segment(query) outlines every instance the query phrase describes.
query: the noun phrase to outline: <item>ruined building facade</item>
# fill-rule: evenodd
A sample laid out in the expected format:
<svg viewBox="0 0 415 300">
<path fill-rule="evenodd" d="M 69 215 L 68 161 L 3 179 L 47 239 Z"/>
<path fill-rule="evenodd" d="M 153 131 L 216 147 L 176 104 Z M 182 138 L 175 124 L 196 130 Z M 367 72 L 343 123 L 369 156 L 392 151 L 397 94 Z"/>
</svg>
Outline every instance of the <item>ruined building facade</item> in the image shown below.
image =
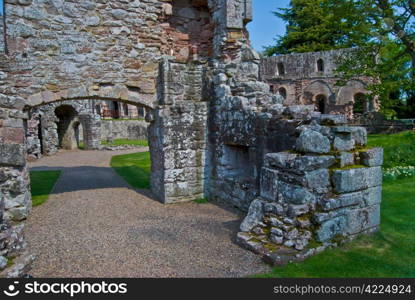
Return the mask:
<svg viewBox="0 0 415 300">
<path fill-rule="evenodd" d="M 378 97 L 371 97 L 367 88 L 373 81 L 374 79 L 362 76 L 343 83 L 336 70 L 341 63 L 341 59 L 350 54 L 353 49 L 331 50 L 330 51 L 303 53 L 299 53 L 284 55 L 280 55 L 262 59 L 261 64 L 261 79 L 270 84 L 270 91 L 281 96 L 284 100 L 284 105 L 314 105 L 316 110 L 324 114 L 345 114 L 350 119 L 357 115 L 378 111 L 379 107 Z"/>
<path fill-rule="evenodd" d="M 261 80 L 263 63 L 257 53 L 250 48 L 245 25 L 252 20 L 251 0 L 122 0 L 117 1 L 95 0 L 77 1 L 47 0 L 6 0 L 9 55 L 0 56 L 0 268 L 5 269 L 1 276 L 18 276 L 25 273 L 32 257 L 30 253 L 25 253 L 24 222 L 31 210 L 31 196 L 26 156 L 27 150 L 25 131 L 30 114 L 33 110 L 49 104 L 96 99 L 145 106 L 147 110 L 148 132 L 152 165 L 151 184 L 154 197 L 165 204 L 189 201 L 205 197 L 235 206 L 248 213 L 237 239 L 241 244 L 277 262 L 281 260 L 281 253 L 304 257 L 315 250 L 316 241 L 323 248 L 358 235 L 376 230 L 379 225 L 382 149 L 367 150 L 365 129 L 347 126 L 345 117 L 316 113 L 314 105 L 287 105 L 281 97 L 270 92 L 269 84 Z M 97 149 L 99 139 L 99 130 L 91 130 L 84 140 L 86 148 Z M 97 123 L 91 116 L 83 122 L 94 128 Z M 13 257 L 14 264 L 6 268 Z"/>
</svg>

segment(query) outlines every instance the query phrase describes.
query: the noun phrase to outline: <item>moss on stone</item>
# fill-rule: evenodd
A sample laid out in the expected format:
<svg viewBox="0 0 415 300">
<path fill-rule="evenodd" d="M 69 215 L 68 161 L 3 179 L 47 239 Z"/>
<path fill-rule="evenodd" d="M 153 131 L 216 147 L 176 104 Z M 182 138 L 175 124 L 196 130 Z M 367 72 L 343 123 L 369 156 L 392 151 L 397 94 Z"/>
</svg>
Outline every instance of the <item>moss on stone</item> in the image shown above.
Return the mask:
<svg viewBox="0 0 415 300">
<path fill-rule="evenodd" d="M 7 268 L 8 268 L 14 265 L 14 258 L 8 258 L 7 264 Z"/>
<path fill-rule="evenodd" d="M 210 201 L 206 198 L 198 198 L 200 199 L 195 199 L 194 202 L 198 204 L 205 204 L 209 202 Z"/>
<path fill-rule="evenodd" d="M 334 172 L 335 171 L 340 171 L 347 170 L 356 169 L 367 168 L 367 166 L 361 165 L 349 165 L 351 166 L 346 166 L 342 168 L 331 168 L 330 170 Z"/>
</svg>

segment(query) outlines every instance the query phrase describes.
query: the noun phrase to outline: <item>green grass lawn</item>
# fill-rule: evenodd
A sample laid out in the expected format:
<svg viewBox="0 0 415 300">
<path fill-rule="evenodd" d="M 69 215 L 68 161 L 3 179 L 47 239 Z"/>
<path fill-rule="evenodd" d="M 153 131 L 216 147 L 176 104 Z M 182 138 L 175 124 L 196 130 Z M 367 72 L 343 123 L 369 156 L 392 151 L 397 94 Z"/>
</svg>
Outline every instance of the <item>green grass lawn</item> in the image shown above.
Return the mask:
<svg viewBox="0 0 415 300">
<path fill-rule="evenodd" d="M 343 277 L 381 278 L 415 277 L 415 178 L 409 178 L 384 183 L 381 231 L 372 236 L 365 236 L 339 248 L 331 249 L 312 257 L 301 263 L 295 263 L 282 267 L 277 267 L 271 273 L 257 276 L 260 277 L 302 277 L 306 278 Z"/>
<path fill-rule="evenodd" d="M 395 134 L 385 134 L 369 135 L 369 147 L 380 147 L 384 148 L 385 154 L 385 159 L 384 168 L 391 168 L 399 166 L 415 166 L 415 132 L 408 131 Z"/>
<path fill-rule="evenodd" d="M 147 147 L 148 145 L 148 141 L 146 140 L 138 140 L 120 139 L 116 139 L 112 142 L 114 143 L 109 143 L 106 141 L 102 141 L 101 144 L 105 146 L 120 146 L 127 145 L 136 146 L 140 146 Z"/>
<path fill-rule="evenodd" d="M 111 167 L 133 187 L 139 189 L 150 189 L 150 175 L 151 169 L 150 152 L 142 152 L 133 154 L 121 155 L 112 157 L 111 162 Z"/>
<path fill-rule="evenodd" d="M 60 175 L 61 171 L 31 171 L 30 174 L 31 185 L 32 201 L 33 208 L 42 204 L 48 199 L 49 195 L 53 188 Z"/>
</svg>

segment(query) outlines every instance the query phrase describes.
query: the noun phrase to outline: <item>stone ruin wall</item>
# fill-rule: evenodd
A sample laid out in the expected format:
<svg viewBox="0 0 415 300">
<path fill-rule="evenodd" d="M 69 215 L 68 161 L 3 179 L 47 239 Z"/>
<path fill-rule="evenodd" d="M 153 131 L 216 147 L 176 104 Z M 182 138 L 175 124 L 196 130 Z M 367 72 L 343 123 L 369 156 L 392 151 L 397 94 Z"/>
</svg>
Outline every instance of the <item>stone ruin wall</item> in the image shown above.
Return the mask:
<svg viewBox="0 0 415 300">
<path fill-rule="evenodd" d="M 325 113 L 336 114 L 346 114 L 350 120 L 353 116 L 353 112 L 354 96 L 359 93 L 366 94 L 370 94 L 366 87 L 373 82 L 373 78 L 363 77 L 364 76 L 350 80 L 344 85 L 336 72 L 338 66 L 341 58 L 347 55 L 350 55 L 351 49 L 338 50 L 282 55 L 261 59 L 261 79 L 268 83 L 272 92 L 278 94 L 280 88 L 285 89 L 287 94 L 283 104 L 288 105 L 317 105 L 317 96 L 324 95 L 326 99 L 325 108 Z M 367 108 L 367 111 L 377 111 L 381 108 L 376 96 Z M 320 59 L 323 63 L 323 70 L 319 72 L 318 65 Z M 279 68 L 279 64 L 283 65 L 283 74 Z"/>
<path fill-rule="evenodd" d="M 329 247 L 336 246 L 361 234 L 369 234 L 378 230 L 380 221 L 383 149 L 367 149 L 367 133 L 365 128 L 349 126 L 345 115 L 327 115 L 315 111 L 314 105 L 284 105 L 281 97 L 269 93 L 268 84 L 256 81 L 260 59 L 252 50 L 246 48 L 241 51 L 240 62 L 236 65 L 228 64 L 214 71 L 215 97 L 212 103 L 211 140 L 212 156 L 210 187 L 210 198 L 232 205 L 248 212 L 236 241 L 242 246 L 261 255 L 269 263 L 282 264 L 295 260 L 302 260 Z"/>
<path fill-rule="evenodd" d="M 266 154 L 260 177 L 259 195 L 251 204 L 247 216 L 241 225 L 237 240 L 240 245 L 263 256 L 266 261 L 275 265 L 284 264 L 291 261 L 300 261 L 329 247 L 337 246 L 356 237 L 360 234 L 369 234 L 378 230 L 380 223 L 380 206 L 382 195 L 382 178 L 383 150 L 379 148 L 367 149 L 367 134 L 365 128 L 348 126 L 345 115 L 313 115 L 304 119 L 303 124 L 296 129 L 298 137 L 293 148 L 288 151 Z"/>
<path fill-rule="evenodd" d="M 148 140 L 148 123 L 140 120 L 103 120 L 93 109 L 94 102 L 91 100 L 73 100 L 69 101 L 61 101 L 37 107 L 30 110 L 27 122 L 26 131 L 27 157 L 29 161 L 35 160 L 45 156 L 55 155 L 61 146 L 59 142 L 59 135 L 65 135 L 74 136 L 73 128 L 67 126 L 60 134 L 58 129 L 59 119 L 56 115 L 55 111 L 57 107 L 67 106 L 72 107 L 76 114 L 73 116 L 67 116 L 72 123 L 80 124 L 79 136 L 79 140 L 84 142 L 84 137 L 90 136 L 94 128 L 90 128 L 85 120 L 91 118 L 95 120 L 95 126 L 99 128 L 99 134 L 92 135 L 92 143 L 84 144 L 85 148 L 92 150 L 109 149 L 113 148 L 101 146 L 101 141 L 105 141 L 117 139 Z M 99 148 L 95 148 L 97 144 Z"/>
<path fill-rule="evenodd" d="M 0 186 L 2 201 L 1 215 L 0 258 L 16 257 L 24 251 L 23 222 L 30 210 L 31 203 L 25 150 L 24 121 L 28 116 L 22 109 L 62 100 L 75 100 L 97 98 L 144 105 L 153 110 L 147 115 L 152 164 L 151 184 L 156 197 L 166 204 L 206 197 L 229 204 L 249 212 L 237 240 L 244 246 L 265 256 L 280 257 L 284 251 L 295 256 L 312 246 L 306 242 L 318 238 L 323 245 L 331 245 L 340 236 L 345 239 L 358 233 L 375 230 L 378 222 L 380 195 L 376 194 L 367 202 L 368 189 L 377 188 L 382 182 L 369 180 L 369 175 L 381 176 L 380 167 L 362 167 L 335 171 L 339 160 L 355 160 L 356 164 L 372 164 L 371 157 L 380 165 L 379 151 L 355 148 L 354 130 L 364 133 L 364 129 L 353 129 L 323 121 L 326 117 L 314 112 L 314 106 L 296 105 L 287 107 L 279 96 L 270 93 L 268 83 L 259 81 L 261 64 L 258 54 L 250 48 L 245 25 L 252 19 L 249 0 L 217 1 L 192 1 L 191 11 L 205 15 L 207 6 L 211 18 L 204 17 L 197 21 L 199 27 L 207 30 L 213 24 L 213 37 L 206 33 L 200 41 L 195 41 L 195 34 L 181 32 L 193 22 L 193 18 L 183 23 L 179 18 L 186 1 L 95 1 L 69 2 L 42 0 L 24 1 L 8 0 L 11 56 L 0 59 L 0 69 L 5 75 L 1 80 L 0 110 L 1 132 Z M 302 163 L 287 166 L 270 163 L 271 158 L 287 151 L 291 154 L 290 159 L 302 158 L 312 160 L 314 155 L 298 145 L 308 144 L 310 131 L 312 136 L 326 139 L 330 149 L 326 154 L 333 163 L 313 166 L 331 183 L 318 189 L 310 183 Z M 31 256 L 21 255 L 22 259 L 9 271 L 4 271 L 2 276 L 18 276 L 26 273 Z M 350 147 L 341 151 L 332 149 L 339 140 Z M 360 186 L 350 178 L 355 172 L 365 185 Z M 351 222 L 353 213 L 357 214 L 356 223 Z M 91 126 L 97 125 L 93 119 L 87 119 Z M 277 194 L 274 198 L 266 197 L 273 192 Z M 280 222 L 269 223 L 272 217 Z M 208 61 L 202 55 L 212 55 Z M 171 46 L 181 44 L 181 49 Z"/>
<path fill-rule="evenodd" d="M 101 123 L 101 141 L 105 141 L 117 139 L 145 140 L 149 139 L 148 138 L 148 126 L 147 122 L 138 120 L 122 120 L 118 121 L 118 120 L 112 121 L 114 120 L 102 120 Z"/>
<path fill-rule="evenodd" d="M 30 188 L 26 160 L 25 127 L 30 109 L 54 102 L 87 99 L 99 99 L 143 105 L 152 110 L 148 117 L 151 155 L 153 162 L 152 185 L 156 198 L 165 203 L 193 200 L 205 195 L 205 162 L 207 106 L 206 98 L 202 98 L 200 85 L 206 63 L 204 55 L 230 59 L 246 39 L 244 25 L 250 18 L 245 0 L 226 1 L 222 0 L 196 1 L 162 1 L 108 1 L 104 0 L 90 1 L 8 0 L 6 4 L 8 29 L 7 31 L 10 55 L 0 57 L 0 137 L 1 141 L 0 148 L 0 220 L 1 225 L 0 246 L 1 270 L 5 267 L 4 261 L 22 254 L 25 248 L 23 233 L 24 221 L 31 209 Z M 16 277 L 26 273 L 32 255 L 21 255 L 12 267 L 3 272 L 2 276 Z M 196 26 L 204 34 L 214 26 L 213 33 L 195 44 Z M 98 127 L 95 119 L 87 117 L 84 121 L 92 127 Z M 190 50 L 179 52 L 171 46 L 178 44 Z M 87 141 L 93 143 L 92 137 L 86 137 Z M 206 17 L 207 8 L 211 18 Z M 194 19 L 199 14 L 203 17 Z"/>
</svg>

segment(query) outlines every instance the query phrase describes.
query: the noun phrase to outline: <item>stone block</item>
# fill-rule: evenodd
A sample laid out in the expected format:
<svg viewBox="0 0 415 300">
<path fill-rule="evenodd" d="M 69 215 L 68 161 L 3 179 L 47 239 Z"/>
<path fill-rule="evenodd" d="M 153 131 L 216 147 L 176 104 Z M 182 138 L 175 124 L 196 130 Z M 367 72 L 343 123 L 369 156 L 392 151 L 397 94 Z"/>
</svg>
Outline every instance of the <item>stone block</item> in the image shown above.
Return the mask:
<svg viewBox="0 0 415 300">
<path fill-rule="evenodd" d="M 352 136 L 358 146 L 363 146 L 367 145 L 367 132 L 366 128 L 362 127 L 351 127 Z"/>
<path fill-rule="evenodd" d="M 350 133 L 337 133 L 335 137 L 333 146 L 335 150 L 340 151 L 350 151 L 354 149 L 355 147 L 355 142 Z"/>
<path fill-rule="evenodd" d="M 273 168 L 277 168 L 286 169 L 292 168 L 295 160 L 298 156 L 299 155 L 287 152 L 281 152 L 279 153 L 270 153 L 265 156 L 265 166 Z"/>
<path fill-rule="evenodd" d="M 26 163 L 26 159 L 25 148 L 23 144 L 0 144 L 0 165 L 15 166 L 24 166 Z"/>
<path fill-rule="evenodd" d="M 384 161 L 384 150 L 381 148 L 372 148 L 374 149 L 367 150 L 360 152 L 360 157 L 363 164 L 369 167 L 375 167 L 382 166 Z"/>
<path fill-rule="evenodd" d="M 337 125 L 342 125 L 347 124 L 347 120 L 346 115 L 338 115 L 326 114 L 322 114 L 319 118 L 320 124 L 325 125 L 330 125 L 328 126 Z"/>
<path fill-rule="evenodd" d="M 345 152 L 341 152 L 339 156 L 337 157 L 339 161 L 340 167 L 343 168 L 347 166 L 350 166 L 355 164 L 355 157 L 354 153 Z"/>
<path fill-rule="evenodd" d="M 247 232 L 251 231 L 254 227 L 261 223 L 264 217 L 264 211 L 263 206 L 264 202 L 258 199 L 255 199 L 251 204 L 249 208 L 248 213 L 244 220 L 240 226 L 241 231 L 243 232 Z"/>
<path fill-rule="evenodd" d="M 331 185 L 330 181 L 330 177 L 329 170 L 327 169 L 318 169 L 320 170 L 310 171 L 312 172 L 307 172 L 305 176 L 306 182 L 307 187 L 313 191 L 317 193 L 327 193 L 330 189 Z"/>
<path fill-rule="evenodd" d="M 368 206 L 377 205 L 381 203 L 382 197 L 382 186 L 378 186 L 376 187 L 370 188 L 362 192 L 363 200 L 364 200 L 366 205 Z"/>
<path fill-rule="evenodd" d="M 330 152 L 331 148 L 330 142 L 328 138 L 324 136 L 320 133 L 312 130 L 305 130 L 299 135 L 301 136 L 297 139 L 296 146 L 296 150 L 305 153 L 312 153 L 325 154 Z"/>
<path fill-rule="evenodd" d="M 298 205 L 311 203 L 315 202 L 316 198 L 314 194 L 313 194 L 305 188 L 300 186 L 288 184 L 280 181 L 279 186 L 279 194 L 280 196 L 279 201 L 282 201 L 286 203 Z"/>
<path fill-rule="evenodd" d="M 26 104 L 24 99 L 20 97 L 7 96 L 2 94 L 0 94 L 0 107 L 5 108 L 14 109 L 18 109 L 20 110 L 24 108 Z"/>
<path fill-rule="evenodd" d="M 347 224 L 346 233 L 352 235 L 360 233 L 364 231 L 378 227 L 380 224 L 380 205 L 373 205 L 375 206 L 366 207 L 348 211 L 347 216 L 346 214 Z"/>
<path fill-rule="evenodd" d="M 322 200 L 320 204 L 322 205 L 323 210 L 327 211 L 334 210 L 339 208 L 351 206 L 356 205 L 360 205 L 363 201 L 363 192 L 354 192 L 356 193 L 343 194 L 337 197 L 328 199 L 326 200 Z"/>
<path fill-rule="evenodd" d="M 334 156 L 313 156 L 308 155 L 304 156 L 300 156 L 295 160 L 293 166 L 292 164 L 293 171 L 301 171 L 299 172 L 311 171 L 319 169 L 327 169 L 334 165 L 336 161 Z"/>
<path fill-rule="evenodd" d="M 26 219 L 28 216 L 30 212 L 30 207 L 28 206 L 24 207 L 18 207 L 12 208 L 6 211 L 6 214 L 5 214 L 7 218 L 13 221 L 19 222 Z"/>
<path fill-rule="evenodd" d="M 278 201 L 278 171 L 272 170 L 267 168 L 263 168 L 261 173 L 260 186 L 260 193 L 261 197 L 270 201 Z"/>
<path fill-rule="evenodd" d="M 303 204 L 305 205 L 290 205 L 289 204 L 287 213 L 289 217 L 293 218 L 298 216 L 303 215 L 308 213 L 310 208 L 308 204 Z"/>
<path fill-rule="evenodd" d="M 276 215 L 282 215 L 284 213 L 284 209 L 283 209 L 282 205 L 275 203 L 265 203 L 264 205 L 264 209 L 265 213 L 268 213 Z"/>
<path fill-rule="evenodd" d="M 340 235 L 344 234 L 347 224 L 346 219 L 343 215 L 339 217 L 324 222 L 316 232 L 316 238 L 318 242 L 326 242 L 338 235 Z"/>
<path fill-rule="evenodd" d="M 381 185 L 383 180 L 382 175 L 382 171 L 381 167 L 373 167 L 371 168 L 363 168 L 343 170 L 337 170 L 333 172 L 332 180 L 335 192 L 340 193 L 346 193 L 358 191 Z"/>
</svg>

